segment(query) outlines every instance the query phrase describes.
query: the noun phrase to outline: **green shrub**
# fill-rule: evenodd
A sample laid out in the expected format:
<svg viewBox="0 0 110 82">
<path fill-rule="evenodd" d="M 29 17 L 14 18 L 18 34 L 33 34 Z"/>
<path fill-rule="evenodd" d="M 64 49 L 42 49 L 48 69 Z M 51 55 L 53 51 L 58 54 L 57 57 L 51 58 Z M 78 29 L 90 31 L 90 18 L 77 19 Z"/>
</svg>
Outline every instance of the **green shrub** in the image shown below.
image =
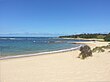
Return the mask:
<svg viewBox="0 0 110 82">
<path fill-rule="evenodd" d="M 110 34 L 106 35 L 108 36 L 105 36 L 104 40 L 106 41 L 110 41 Z"/>
</svg>

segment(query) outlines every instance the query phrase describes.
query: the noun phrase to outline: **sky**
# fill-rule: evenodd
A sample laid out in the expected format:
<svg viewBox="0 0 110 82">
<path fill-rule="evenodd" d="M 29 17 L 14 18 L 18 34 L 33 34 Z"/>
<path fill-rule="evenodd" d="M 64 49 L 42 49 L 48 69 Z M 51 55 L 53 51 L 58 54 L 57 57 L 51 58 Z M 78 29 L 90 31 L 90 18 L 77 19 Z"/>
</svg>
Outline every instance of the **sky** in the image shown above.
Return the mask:
<svg viewBox="0 0 110 82">
<path fill-rule="evenodd" d="M 48 35 L 57 35 L 55 36 L 62 35 L 68 35 L 82 33 L 106 33 L 110 32 L 110 0 L 0 0 L 0 34 L 15 34 L 35 35 L 33 34 L 45 36 Z"/>
</svg>

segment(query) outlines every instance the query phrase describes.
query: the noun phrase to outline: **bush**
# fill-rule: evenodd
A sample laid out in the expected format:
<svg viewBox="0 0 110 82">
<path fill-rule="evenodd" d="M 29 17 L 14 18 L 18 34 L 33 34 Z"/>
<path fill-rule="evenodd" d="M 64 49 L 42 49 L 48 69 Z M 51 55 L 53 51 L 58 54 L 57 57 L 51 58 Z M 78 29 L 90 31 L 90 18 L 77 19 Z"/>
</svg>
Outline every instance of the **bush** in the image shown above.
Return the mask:
<svg viewBox="0 0 110 82">
<path fill-rule="evenodd" d="M 103 39 L 106 41 L 110 41 L 110 34 L 109 34 Z"/>
<path fill-rule="evenodd" d="M 90 47 L 86 45 L 81 47 L 80 46 L 80 50 L 81 52 L 78 57 L 78 58 L 82 57 L 80 58 L 84 59 L 89 56 L 92 56 L 92 52 Z"/>
</svg>

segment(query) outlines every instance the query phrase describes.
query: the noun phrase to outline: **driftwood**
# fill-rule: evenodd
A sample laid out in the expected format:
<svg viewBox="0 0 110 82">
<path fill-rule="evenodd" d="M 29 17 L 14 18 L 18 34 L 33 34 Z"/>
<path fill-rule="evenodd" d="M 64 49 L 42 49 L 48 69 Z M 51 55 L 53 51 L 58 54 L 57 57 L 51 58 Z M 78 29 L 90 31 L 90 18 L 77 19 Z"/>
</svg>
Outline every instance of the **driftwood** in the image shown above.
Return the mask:
<svg viewBox="0 0 110 82">
<path fill-rule="evenodd" d="M 92 56 L 92 51 L 90 47 L 86 45 L 82 46 L 81 45 L 80 50 L 81 52 L 78 57 L 79 58 L 85 59 L 87 57 Z"/>
</svg>

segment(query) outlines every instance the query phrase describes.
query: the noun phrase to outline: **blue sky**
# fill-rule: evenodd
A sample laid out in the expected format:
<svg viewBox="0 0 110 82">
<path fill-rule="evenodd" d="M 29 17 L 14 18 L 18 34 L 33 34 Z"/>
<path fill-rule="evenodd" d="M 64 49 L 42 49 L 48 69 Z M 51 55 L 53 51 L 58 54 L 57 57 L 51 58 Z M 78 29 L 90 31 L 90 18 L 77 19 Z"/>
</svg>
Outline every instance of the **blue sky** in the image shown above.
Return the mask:
<svg viewBox="0 0 110 82">
<path fill-rule="evenodd" d="M 19 34 L 29 34 L 34 33 L 43 35 L 54 34 L 62 34 L 66 35 L 68 34 L 87 33 L 105 33 L 110 32 L 110 0 L 0 0 L 0 34 L 10 34 L 8 33 L 14 34 L 18 33 Z"/>
</svg>

